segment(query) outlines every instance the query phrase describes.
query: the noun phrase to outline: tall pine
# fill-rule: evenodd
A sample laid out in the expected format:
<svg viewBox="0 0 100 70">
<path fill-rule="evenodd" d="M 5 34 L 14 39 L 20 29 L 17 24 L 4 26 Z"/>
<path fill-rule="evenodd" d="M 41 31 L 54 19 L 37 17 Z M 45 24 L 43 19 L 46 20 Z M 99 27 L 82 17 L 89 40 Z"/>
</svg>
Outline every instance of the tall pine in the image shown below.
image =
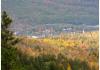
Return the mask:
<svg viewBox="0 0 100 70">
<path fill-rule="evenodd" d="M 12 33 L 9 29 L 10 24 L 12 23 L 12 19 L 9 17 L 5 11 L 3 11 L 1 17 L 1 69 L 4 70 L 14 70 L 14 69 L 16 66 L 16 61 L 17 63 L 16 59 L 17 55 L 16 50 L 17 49 L 13 47 L 18 41 L 18 39 L 14 37 L 13 32 Z"/>
</svg>

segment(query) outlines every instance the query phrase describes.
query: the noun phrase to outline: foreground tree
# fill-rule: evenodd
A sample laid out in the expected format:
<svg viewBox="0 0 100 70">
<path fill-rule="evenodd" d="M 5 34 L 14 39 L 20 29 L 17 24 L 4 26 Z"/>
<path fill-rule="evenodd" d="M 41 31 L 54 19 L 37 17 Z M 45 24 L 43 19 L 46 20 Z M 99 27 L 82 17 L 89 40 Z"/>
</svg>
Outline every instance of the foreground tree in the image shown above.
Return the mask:
<svg viewBox="0 0 100 70">
<path fill-rule="evenodd" d="M 12 20 L 7 14 L 4 10 L 2 13 L 1 20 L 2 18 L 1 23 L 1 69 L 4 70 L 15 70 L 12 68 L 15 68 L 16 64 L 16 59 L 17 55 L 16 52 L 16 48 L 12 47 L 18 42 L 18 39 L 13 36 L 13 32 L 9 31 L 9 27 L 12 21 Z"/>
</svg>

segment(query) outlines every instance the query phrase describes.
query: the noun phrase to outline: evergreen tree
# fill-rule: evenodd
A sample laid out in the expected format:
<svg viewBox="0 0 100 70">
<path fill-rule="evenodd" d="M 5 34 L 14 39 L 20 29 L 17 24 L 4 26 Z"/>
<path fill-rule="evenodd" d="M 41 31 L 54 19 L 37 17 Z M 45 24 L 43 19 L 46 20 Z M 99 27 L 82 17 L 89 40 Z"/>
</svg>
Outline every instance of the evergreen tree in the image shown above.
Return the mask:
<svg viewBox="0 0 100 70">
<path fill-rule="evenodd" d="M 16 52 L 16 48 L 12 47 L 18 42 L 18 39 L 13 36 L 13 32 L 9 31 L 9 27 L 12 21 L 12 20 L 7 14 L 4 10 L 2 13 L 1 20 L 2 18 L 1 23 L 1 69 L 4 70 L 15 70 L 17 60 L 16 62 L 16 58 L 17 56 Z"/>
</svg>

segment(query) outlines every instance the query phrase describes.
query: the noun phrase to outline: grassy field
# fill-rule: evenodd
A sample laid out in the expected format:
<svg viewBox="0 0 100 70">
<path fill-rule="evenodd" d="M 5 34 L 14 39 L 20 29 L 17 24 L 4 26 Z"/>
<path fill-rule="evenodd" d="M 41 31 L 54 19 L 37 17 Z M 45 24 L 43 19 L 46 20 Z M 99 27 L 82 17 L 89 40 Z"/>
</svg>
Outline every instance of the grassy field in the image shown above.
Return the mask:
<svg viewBox="0 0 100 70">
<path fill-rule="evenodd" d="M 82 33 L 66 34 L 62 34 L 58 37 L 54 38 L 52 37 L 37 39 L 25 37 L 20 37 L 22 38 L 21 42 L 19 42 L 16 46 L 19 51 L 21 51 L 21 52 L 29 57 L 37 57 L 41 55 L 55 55 L 55 57 L 58 57 L 59 55 L 60 54 L 64 56 L 66 58 L 70 60 L 70 59 L 74 61 L 75 60 L 86 61 L 88 65 L 90 68 L 90 70 L 98 70 L 99 64 L 98 60 L 99 62 L 99 32 L 97 31 L 94 32 L 88 32 Z M 70 68 L 73 67 L 71 64 Z"/>
</svg>

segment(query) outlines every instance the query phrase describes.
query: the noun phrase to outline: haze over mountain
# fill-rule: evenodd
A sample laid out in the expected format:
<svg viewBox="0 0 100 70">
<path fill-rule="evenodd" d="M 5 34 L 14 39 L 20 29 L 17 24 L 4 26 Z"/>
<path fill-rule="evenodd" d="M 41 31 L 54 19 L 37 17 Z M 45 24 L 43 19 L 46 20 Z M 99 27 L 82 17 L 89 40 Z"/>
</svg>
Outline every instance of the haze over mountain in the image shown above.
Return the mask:
<svg viewBox="0 0 100 70">
<path fill-rule="evenodd" d="M 14 21 L 13 27 L 16 27 L 16 29 L 24 29 L 26 28 L 31 29 L 34 25 L 43 24 L 67 24 L 82 25 L 82 24 L 89 25 L 98 25 L 99 23 L 99 10 L 98 12 L 99 6 L 99 0 L 1 0 L 2 4 L 1 3 L 2 11 L 5 10 L 7 11 L 9 15 L 11 15 Z"/>
</svg>

